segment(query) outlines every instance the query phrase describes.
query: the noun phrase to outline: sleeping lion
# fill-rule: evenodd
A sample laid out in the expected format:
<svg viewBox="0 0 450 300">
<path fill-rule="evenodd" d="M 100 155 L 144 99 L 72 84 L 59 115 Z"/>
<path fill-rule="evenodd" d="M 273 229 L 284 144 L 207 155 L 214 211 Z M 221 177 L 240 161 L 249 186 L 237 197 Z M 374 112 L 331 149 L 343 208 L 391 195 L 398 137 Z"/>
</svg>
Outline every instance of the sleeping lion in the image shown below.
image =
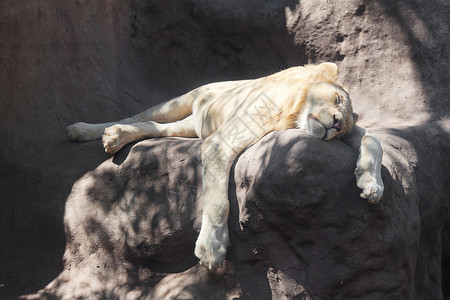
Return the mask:
<svg viewBox="0 0 450 300">
<path fill-rule="evenodd" d="M 266 134 L 273 131 L 294 128 L 302 129 L 312 136 L 326 141 L 336 137 L 359 151 L 355 174 L 358 187 L 362 189 L 361 196 L 372 203 L 377 203 L 383 195 L 384 187 L 381 177 L 382 148 L 379 142 L 364 129 L 355 125 L 355 117 L 348 91 L 338 81 L 338 66 L 332 63 L 323 63 L 319 65 L 308 65 L 304 67 L 294 67 L 260 79 L 211 83 L 193 90 L 188 93 L 158 105 L 132 117 L 111 123 L 95 124 L 77 123 L 67 127 L 67 135 L 71 140 L 84 141 L 102 138 L 105 151 L 114 154 L 126 144 L 148 138 L 173 136 L 184 137 L 198 137 L 204 140 L 201 148 L 203 185 L 202 186 L 203 210 L 201 230 L 195 246 L 195 254 L 203 265 L 212 270 L 222 267 L 229 241 L 227 222 L 229 210 L 228 191 L 228 183 L 231 166 L 237 155 L 260 139 Z"/>
</svg>

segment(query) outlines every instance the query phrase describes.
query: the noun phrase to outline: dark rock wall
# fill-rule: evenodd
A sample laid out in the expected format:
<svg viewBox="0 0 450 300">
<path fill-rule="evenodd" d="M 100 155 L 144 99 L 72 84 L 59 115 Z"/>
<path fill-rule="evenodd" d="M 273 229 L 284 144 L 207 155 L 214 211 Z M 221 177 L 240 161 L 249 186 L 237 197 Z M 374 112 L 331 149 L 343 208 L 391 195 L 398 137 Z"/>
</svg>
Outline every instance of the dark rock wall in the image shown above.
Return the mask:
<svg viewBox="0 0 450 300">
<path fill-rule="evenodd" d="M 339 64 L 343 83 L 349 87 L 356 111 L 361 114 L 360 123 L 371 128 L 383 142 L 385 173 L 392 177 L 391 187 L 397 201 L 375 209 L 396 229 L 395 234 L 379 239 L 391 241 L 401 235 L 401 241 L 393 249 L 406 249 L 404 245 L 411 245 L 409 253 L 395 251 L 386 258 L 386 268 L 397 266 L 404 281 L 403 297 L 430 299 L 440 297 L 441 275 L 441 255 L 448 260 L 448 244 L 442 249 L 440 232 L 449 215 L 449 115 L 450 39 L 449 35 L 450 5 L 449 1 L 328 1 L 321 3 L 302 1 L 232 1 L 212 3 L 204 1 L 77 1 L 66 3 L 55 1 L 11 1 L 0 3 L 0 199 L 0 296 L 14 296 L 37 292 L 70 266 L 62 261 L 65 244 L 71 247 L 71 236 L 65 234 L 63 220 L 72 186 L 89 171 L 96 169 L 109 157 L 103 153 L 99 142 L 80 144 L 67 143 L 64 132 L 66 126 L 76 121 L 99 122 L 125 117 L 204 83 L 217 80 L 259 77 L 290 66 L 313 62 L 334 61 Z M 169 252 L 155 272 L 175 272 L 171 277 L 145 271 L 149 265 L 155 266 L 152 256 L 144 251 L 130 250 L 128 263 L 143 267 L 133 279 L 143 282 L 163 282 L 151 295 L 162 293 L 173 283 L 185 282 L 192 277 L 197 278 L 194 289 L 208 293 L 211 279 L 197 268 L 185 269 L 194 262 L 190 249 L 175 265 L 167 266 L 166 262 L 178 254 Z M 294 283 L 305 282 L 301 277 L 286 276 L 282 262 L 259 266 L 262 275 L 254 277 L 276 296 L 281 294 L 329 297 L 318 292 L 329 290 L 329 286 L 315 286 L 312 282 L 321 278 L 321 269 L 307 268 L 308 272 L 294 274 L 314 274 L 302 290 Z M 226 276 L 213 280 L 228 291 L 236 291 L 237 281 L 241 284 L 241 291 L 250 295 L 254 286 L 245 286 L 245 278 Z M 189 248 L 199 224 L 194 224 L 184 238 L 176 237 Z M 361 291 L 361 278 L 353 278 L 341 291 Z M 128 240 L 131 249 L 138 249 L 141 241 L 132 234 Z M 262 217 L 271 229 L 280 226 L 266 214 Z M 267 190 L 254 187 L 254 193 L 272 199 Z M 184 227 L 173 218 L 166 230 Z M 286 238 L 269 232 L 264 241 Z M 192 141 L 183 151 L 189 152 L 198 145 Z M 247 266 L 243 263 L 237 273 L 246 275 Z M 335 278 L 347 278 L 351 272 L 345 270 Z M 330 233 L 325 233 L 323 243 L 329 243 Z M 284 281 L 291 283 L 284 286 L 271 284 Z M 349 184 L 346 193 L 357 193 Z M 288 220 L 294 229 L 299 222 Z M 305 268 L 301 259 L 296 267 Z M 362 222 L 357 218 L 350 218 L 350 222 Z M 154 224 L 136 224 L 145 228 Z M 336 219 L 331 209 L 328 217 Z M 161 186 L 169 183 L 161 178 Z M 192 193 L 175 189 L 177 193 Z M 399 267 L 396 255 L 403 264 Z M 194 184 L 199 184 L 198 173 Z M 379 280 L 389 281 L 389 276 Z"/>
</svg>

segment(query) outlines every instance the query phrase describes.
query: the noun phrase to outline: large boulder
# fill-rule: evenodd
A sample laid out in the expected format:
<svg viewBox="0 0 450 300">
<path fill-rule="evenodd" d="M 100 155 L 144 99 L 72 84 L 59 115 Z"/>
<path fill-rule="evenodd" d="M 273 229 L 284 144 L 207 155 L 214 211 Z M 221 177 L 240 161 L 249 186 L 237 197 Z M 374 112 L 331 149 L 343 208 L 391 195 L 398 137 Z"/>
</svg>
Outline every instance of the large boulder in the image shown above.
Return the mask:
<svg viewBox="0 0 450 300">
<path fill-rule="evenodd" d="M 283 298 L 334 298 L 345 299 L 359 297 L 366 299 L 389 298 L 440 298 L 442 293 L 436 279 L 440 274 L 438 253 L 434 253 L 440 238 L 436 227 L 442 226 L 443 218 L 433 213 L 433 219 L 422 218 L 420 211 L 426 212 L 419 201 L 423 196 L 429 199 L 428 205 L 440 211 L 446 206 L 437 200 L 444 195 L 445 176 L 437 178 L 425 171 L 418 180 L 417 170 L 424 168 L 445 174 L 445 169 L 434 162 L 444 160 L 434 146 L 426 150 L 436 152 L 432 160 L 420 157 L 421 153 L 412 143 L 417 138 L 442 147 L 445 140 L 442 136 L 427 137 L 424 132 L 442 132 L 441 128 L 427 126 L 421 129 L 410 129 L 393 134 L 386 130 L 375 130 L 385 149 L 383 175 L 386 189 L 383 200 L 376 206 L 360 198 L 353 173 L 358 153 L 337 139 L 327 142 L 315 140 L 297 129 L 271 133 L 241 155 L 234 166 L 230 186 L 231 213 L 229 219 L 231 244 L 224 269 L 213 275 L 200 265 L 193 254 L 194 244 L 201 225 L 201 185 L 200 140 L 166 138 L 140 142 L 127 148 L 81 178 L 74 186 L 66 202 L 65 219 L 67 243 L 64 258 L 64 271 L 35 297 L 55 296 L 68 299 L 81 298 L 216 299 L 239 297 L 252 299 Z M 424 234 L 433 244 L 422 242 Z M 431 228 L 421 228 L 423 221 Z"/>
<path fill-rule="evenodd" d="M 450 240 L 444 226 L 449 221 L 449 135 L 450 6 L 446 0 L 426 1 L 329 1 L 320 4 L 310 1 L 99 1 L 11 1 L 0 4 L 0 141 L 0 241 L 0 298 L 24 295 L 104 298 L 110 296 L 161 298 L 201 298 L 210 297 L 272 298 L 397 298 L 442 299 L 442 277 L 449 282 Z M 384 149 L 383 172 L 387 193 L 376 207 L 359 198 L 352 173 L 357 154 L 339 141 L 323 143 L 294 130 L 270 134 L 238 157 L 230 183 L 230 215 L 231 241 L 225 269 L 215 275 L 198 266 L 192 250 L 201 221 L 199 140 L 165 139 L 146 141 L 130 146 L 112 158 L 102 152 L 100 142 L 77 144 L 67 142 L 64 128 L 75 121 L 102 122 L 126 117 L 206 82 L 258 77 L 295 65 L 326 61 L 338 62 L 341 80 L 350 90 L 355 109 L 360 115 L 360 125 L 369 128 L 380 140 Z"/>
</svg>

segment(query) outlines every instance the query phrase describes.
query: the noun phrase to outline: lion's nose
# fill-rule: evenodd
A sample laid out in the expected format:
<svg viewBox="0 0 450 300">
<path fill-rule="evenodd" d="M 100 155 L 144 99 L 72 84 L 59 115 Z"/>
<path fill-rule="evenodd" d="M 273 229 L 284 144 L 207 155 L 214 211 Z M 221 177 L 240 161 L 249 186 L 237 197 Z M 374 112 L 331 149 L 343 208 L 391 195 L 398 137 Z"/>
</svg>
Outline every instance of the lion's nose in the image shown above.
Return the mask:
<svg viewBox="0 0 450 300">
<path fill-rule="evenodd" d="M 334 128 L 339 132 L 342 128 L 340 122 L 336 117 L 334 114 L 333 119 L 334 119 L 332 128 Z"/>
</svg>

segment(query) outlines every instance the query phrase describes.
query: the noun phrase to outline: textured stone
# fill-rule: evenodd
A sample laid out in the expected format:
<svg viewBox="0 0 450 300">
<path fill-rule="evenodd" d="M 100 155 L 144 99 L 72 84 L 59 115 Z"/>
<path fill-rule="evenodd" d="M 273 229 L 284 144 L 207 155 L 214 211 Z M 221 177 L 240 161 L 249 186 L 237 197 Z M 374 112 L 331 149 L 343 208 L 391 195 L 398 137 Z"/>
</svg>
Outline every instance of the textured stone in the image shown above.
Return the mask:
<svg viewBox="0 0 450 300">
<path fill-rule="evenodd" d="M 383 177 L 386 188 L 382 203 L 372 205 L 360 198 L 353 174 L 357 153 L 339 140 L 327 142 L 315 140 L 299 130 L 289 130 L 270 134 L 242 154 L 234 166 L 230 188 L 231 211 L 229 221 L 231 241 L 225 268 L 215 275 L 198 266 L 193 253 L 194 244 L 200 228 L 201 212 L 200 194 L 201 186 L 200 141 L 184 139 L 158 139 L 138 143 L 105 162 L 79 180 L 74 186 L 66 204 L 65 219 L 67 241 L 64 259 L 65 271 L 37 296 L 55 295 L 66 299 L 96 295 L 112 297 L 173 298 L 185 297 L 195 299 L 209 297 L 220 299 L 239 295 L 244 298 L 349 298 L 353 297 L 376 298 L 413 298 L 426 295 L 438 296 L 439 287 L 416 290 L 417 282 L 435 284 L 432 280 L 438 270 L 429 267 L 429 262 L 438 257 L 429 257 L 434 247 L 422 242 L 421 234 L 436 235 L 434 227 L 421 233 L 420 197 L 427 197 L 427 190 L 434 188 L 437 197 L 442 182 L 425 177 L 426 187 L 417 181 L 416 170 L 422 167 L 422 161 L 413 144 L 385 130 L 376 131 L 385 149 Z M 438 226 L 443 220 L 428 221 L 430 227 Z M 407 139 L 413 139 L 419 132 L 406 134 Z M 429 163 L 435 173 L 441 168 Z M 420 255 L 426 255 L 427 259 L 421 263 Z"/>
</svg>

